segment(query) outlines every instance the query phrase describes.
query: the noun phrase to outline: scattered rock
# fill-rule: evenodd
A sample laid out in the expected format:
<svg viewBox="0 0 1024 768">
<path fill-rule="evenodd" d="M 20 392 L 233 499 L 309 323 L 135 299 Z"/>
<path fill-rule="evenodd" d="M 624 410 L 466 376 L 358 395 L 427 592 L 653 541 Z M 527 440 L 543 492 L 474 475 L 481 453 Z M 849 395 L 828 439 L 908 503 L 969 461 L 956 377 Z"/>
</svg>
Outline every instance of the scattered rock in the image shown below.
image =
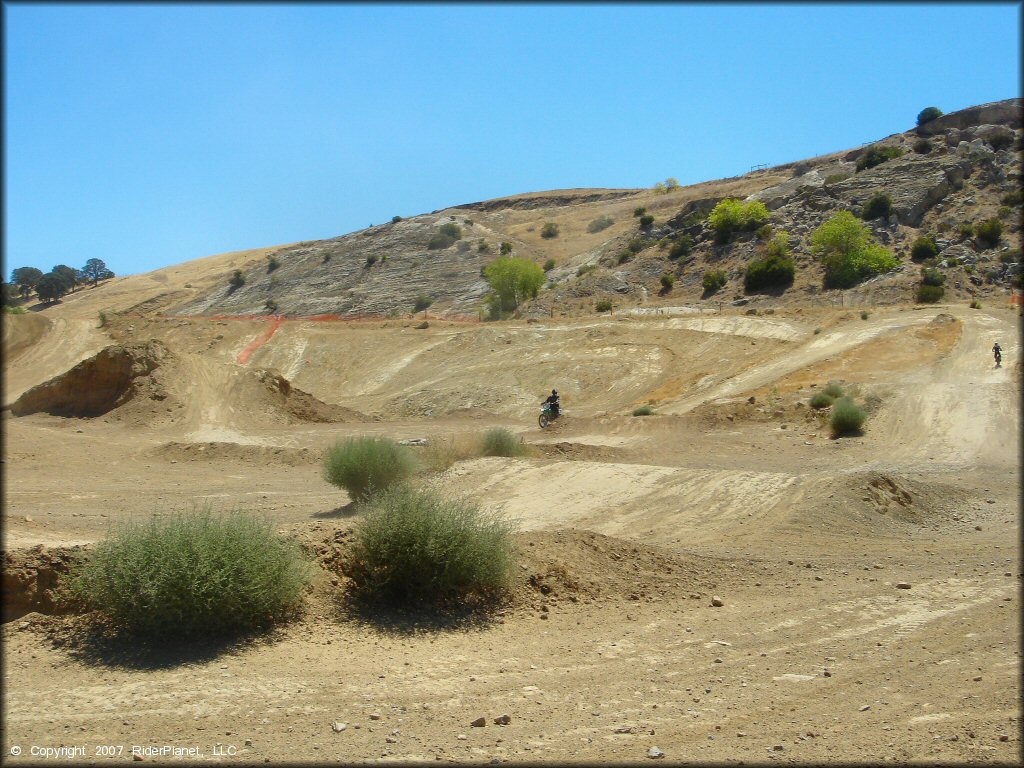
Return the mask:
<svg viewBox="0 0 1024 768">
<path fill-rule="evenodd" d="M 473 727 L 484 727 L 486 724 L 486 718 L 482 716 L 474 720 L 470 725 Z"/>
<path fill-rule="evenodd" d="M 503 714 L 493 719 L 493 723 L 499 725 L 507 725 L 511 722 L 511 718 L 509 714 Z"/>
<path fill-rule="evenodd" d="M 720 607 L 724 606 L 724 602 L 718 595 L 713 596 L 711 601 L 711 605 L 715 607 Z"/>
<path fill-rule="evenodd" d="M 870 705 L 862 705 L 859 709 L 861 712 L 869 710 L 871 708 Z"/>
<path fill-rule="evenodd" d="M 347 723 L 336 721 L 332 723 L 332 730 L 335 732 L 341 732 L 347 729 Z"/>
<path fill-rule="evenodd" d="M 908 590 L 911 589 L 911 584 L 907 582 L 900 582 L 895 585 L 897 589 L 904 589 Z"/>
<path fill-rule="evenodd" d="M 648 750 L 647 756 L 652 759 L 658 759 L 662 758 L 666 755 L 659 747 L 653 746 Z"/>
<path fill-rule="evenodd" d="M 615 734 L 632 734 L 636 732 L 634 727 L 628 726 L 619 726 L 614 729 Z"/>
<path fill-rule="evenodd" d="M 369 719 L 372 720 L 376 721 L 381 719 L 381 715 L 378 713 L 372 713 L 369 715 Z"/>
</svg>

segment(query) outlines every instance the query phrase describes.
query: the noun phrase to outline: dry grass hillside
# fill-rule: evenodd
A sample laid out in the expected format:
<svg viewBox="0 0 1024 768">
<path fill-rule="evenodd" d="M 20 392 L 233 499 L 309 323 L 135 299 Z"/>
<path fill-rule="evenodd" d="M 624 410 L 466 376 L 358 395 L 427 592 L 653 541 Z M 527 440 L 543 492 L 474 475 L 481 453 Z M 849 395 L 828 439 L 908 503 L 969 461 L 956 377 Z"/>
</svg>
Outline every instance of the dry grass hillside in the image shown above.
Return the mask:
<svg viewBox="0 0 1024 768">
<path fill-rule="evenodd" d="M 1020 763 L 1020 308 L 1010 287 L 1019 266 L 1020 202 L 992 249 L 959 234 L 959 225 L 998 216 L 1002 198 L 1020 186 L 1019 101 L 940 117 L 928 156 L 913 151 L 916 131 L 885 138 L 909 150 L 857 174 L 858 149 L 678 190 L 559 190 L 480 202 L 382 225 L 339 238 L 215 256 L 78 290 L 56 303 L 4 316 L 3 753 L 11 764 L 45 762 L 34 747 L 82 746 L 68 762 L 132 761 L 132 747 L 194 747 L 208 760 L 240 764 L 406 762 L 598 764 L 647 762 Z M 97 617 L 68 604 L 61 591 L 70 567 L 88 557 L 112 526 L 194 506 L 256 512 L 301 543 L 317 566 L 298 615 L 271 632 L 235 642 L 141 643 L 97 632 Z M 474 501 L 516 523 L 513 586 L 501 607 L 470 622 L 422 611 L 356 610 L 347 598 L 352 539 L 363 520 L 360 505 L 321 475 L 322 458 L 338 440 L 356 435 L 409 441 L 421 464 L 415 483 Z M 843 206 L 858 208 L 878 183 L 892 190 L 893 214 L 869 224 L 879 241 L 905 256 L 900 267 L 848 290 L 827 289 L 807 243 L 816 224 Z M 763 247 L 753 232 L 716 244 L 705 215 L 721 198 L 754 196 L 769 207 L 773 229 L 791 232 L 798 269 L 792 287 L 746 294 L 742 274 Z M 554 259 L 548 286 L 509 319 L 481 322 L 481 267 L 504 242 L 538 263 Z M 936 304 L 913 301 L 920 268 L 904 253 L 922 232 L 933 232 L 943 248 L 931 267 L 946 274 L 946 293 Z M 834 437 L 829 408 L 812 405 L 830 382 L 842 387 L 867 414 L 861 432 Z M 522 439 L 528 451 L 518 457 L 482 456 L 483 433 L 500 426 Z M 536 417 L 550 389 L 560 390 L 565 414 L 544 430 Z M 617 262 L 639 229 L 638 206 L 652 215 L 649 246 Z M 446 248 L 425 248 L 441 224 L 455 221 L 464 237 Z M 705 298 L 699 277 L 712 266 L 728 273 L 725 288 Z M 671 244 L 687 233 L 691 253 L 670 260 Z M 435 299 L 425 316 L 410 312 L 420 293 Z M 658 295 L 665 270 L 678 275 L 673 290 Z M 1011 131 L 1014 151 L 990 145 L 1006 132 Z M 246 284 L 229 293 L 227 280 L 237 268 Z M 144 753 L 145 761 L 178 762 L 173 754 Z M 600 215 L 613 221 L 600 232 L 587 231 Z"/>
</svg>

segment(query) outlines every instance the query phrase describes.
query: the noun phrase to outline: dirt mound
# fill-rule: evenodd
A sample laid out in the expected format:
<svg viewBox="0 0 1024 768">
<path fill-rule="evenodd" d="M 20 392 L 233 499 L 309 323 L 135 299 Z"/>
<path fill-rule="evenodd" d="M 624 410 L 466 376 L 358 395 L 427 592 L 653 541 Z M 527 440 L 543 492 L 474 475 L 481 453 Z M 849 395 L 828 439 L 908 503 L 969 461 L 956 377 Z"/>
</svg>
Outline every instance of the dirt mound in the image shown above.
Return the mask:
<svg viewBox="0 0 1024 768">
<path fill-rule="evenodd" d="M 40 545 L 29 550 L 3 551 L 3 622 L 13 621 L 31 612 L 47 614 L 66 612 L 70 607 L 59 595 L 58 588 L 61 578 L 68 573 L 72 565 L 83 556 L 84 546 L 49 548 Z"/>
<path fill-rule="evenodd" d="M 103 415 L 139 397 L 162 402 L 168 397 L 167 389 L 154 373 L 175 357 L 163 343 L 154 339 L 146 342 L 122 346 L 112 345 L 60 375 L 25 392 L 11 406 L 11 411 L 16 417 L 44 411 L 55 416 L 78 417 L 94 417 Z"/>
<path fill-rule="evenodd" d="M 630 450 L 608 446 L 587 444 L 562 441 L 549 444 L 531 444 L 531 449 L 542 457 L 564 460 L 615 462 L 627 462 L 634 459 L 634 454 Z"/>
<path fill-rule="evenodd" d="M 38 314 L 29 313 L 21 315 L 9 314 L 5 316 L 3 326 L 3 353 L 5 361 L 10 361 L 41 339 L 51 324 L 50 320 Z"/>
<path fill-rule="evenodd" d="M 325 403 L 314 396 L 293 386 L 289 380 L 276 371 L 260 369 L 252 372 L 255 378 L 271 396 L 273 405 L 277 406 L 295 421 L 311 423 L 334 423 L 370 421 L 368 417 L 358 411 L 333 404 Z"/>
<path fill-rule="evenodd" d="M 293 448 L 277 446 L 253 445 L 228 442 L 169 442 L 154 449 L 151 454 L 157 457 L 172 461 L 225 461 L 235 463 L 266 465 L 306 466 L 316 464 L 322 459 L 323 452 L 306 448 Z"/>
<path fill-rule="evenodd" d="M 643 543 L 625 540 L 585 530 L 526 531 L 517 535 L 516 540 L 523 580 L 519 597 L 528 600 L 540 596 L 549 601 L 564 599 L 574 602 L 606 597 L 653 601 L 660 598 L 708 596 L 716 577 L 714 563 Z"/>
</svg>

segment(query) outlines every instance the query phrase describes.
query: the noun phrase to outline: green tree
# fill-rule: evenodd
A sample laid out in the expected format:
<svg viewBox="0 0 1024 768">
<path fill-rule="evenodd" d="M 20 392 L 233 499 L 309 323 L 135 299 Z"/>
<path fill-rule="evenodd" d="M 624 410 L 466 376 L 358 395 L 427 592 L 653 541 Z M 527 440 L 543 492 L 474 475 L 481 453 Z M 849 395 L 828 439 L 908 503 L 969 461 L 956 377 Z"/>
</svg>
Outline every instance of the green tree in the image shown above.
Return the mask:
<svg viewBox="0 0 1024 768">
<path fill-rule="evenodd" d="M 77 284 L 77 279 L 76 270 L 69 266 L 62 264 L 58 264 L 51 269 L 51 274 L 55 275 L 64 285 L 66 289 L 64 293 L 72 292 Z"/>
<path fill-rule="evenodd" d="M 11 274 L 11 283 L 15 285 L 23 298 L 30 295 L 39 279 L 43 277 L 43 272 L 37 268 L 33 267 L 21 267 L 13 270 Z"/>
<path fill-rule="evenodd" d="M 83 277 L 88 281 L 92 281 L 94 286 L 98 284 L 104 273 L 108 271 L 106 266 L 103 260 L 96 258 L 90 258 L 86 263 L 82 270 Z"/>
<path fill-rule="evenodd" d="M 34 289 L 41 301 L 45 303 L 51 303 L 56 301 L 68 292 L 67 282 L 62 277 L 51 272 L 44 275 L 36 282 Z"/>
<path fill-rule="evenodd" d="M 521 301 L 535 296 L 545 280 L 544 272 L 540 266 L 528 259 L 517 257 L 500 257 L 485 268 L 484 274 L 494 293 L 491 306 L 497 309 L 496 314 L 515 310 Z"/>
<path fill-rule="evenodd" d="M 820 259 L 825 271 L 825 287 L 848 288 L 873 275 L 889 271 L 898 264 L 898 259 L 890 252 L 875 242 L 868 226 L 849 211 L 843 210 L 836 213 L 813 233 L 811 238 L 812 252 Z"/>
<path fill-rule="evenodd" d="M 942 116 L 943 113 L 938 107 L 930 106 L 922 110 L 917 117 L 917 126 L 921 126 Z"/>
<path fill-rule="evenodd" d="M 727 242 L 734 232 L 754 230 L 767 223 L 770 215 L 763 202 L 756 200 L 745 203 L 738 199 L 728 198 L 719 202 L 712 211 L 708 218 L 709 225 L 716 231 L 716 240 L 720 243 Z"/>
</svg>

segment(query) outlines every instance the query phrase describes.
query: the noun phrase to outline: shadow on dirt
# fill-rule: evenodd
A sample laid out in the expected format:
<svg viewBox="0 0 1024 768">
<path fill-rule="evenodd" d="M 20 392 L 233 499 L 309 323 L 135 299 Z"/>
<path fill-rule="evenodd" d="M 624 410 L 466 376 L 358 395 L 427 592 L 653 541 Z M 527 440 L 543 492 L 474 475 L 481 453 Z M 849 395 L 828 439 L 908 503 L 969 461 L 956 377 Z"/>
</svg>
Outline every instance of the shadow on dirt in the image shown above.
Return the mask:
<svg viewBox="0 0 1024 768">
<path fill-rule="evenodd" d="M 272 644 L 283 637 L 285 627 L 277 627 L 245 634 L 210 638 L 177 639 L 158 639 L 143 637 L 115 629 L 101 619 L 85 616 L 72 621 L 52 624 L 46 629 L 46 635 L 53 647 L 67 653 L 77 661 L 92 666 L 131 670 L 157 670 L 210 662 L 220 657 L 256 647 Z"/>
<path fill-rule="evenodd" d="M 358 514 L 358 508 L 356 502 L 352 501 L 342 506 L 332 510 L 313 513 L 312 517 L 319 520 L 330 519 L 344 519 L 353 517 Z"/>
<path fill-rule="evenodd" d="M 468 605 L 409 607 L 401 607 L 363 600 L 351 596 L 339 597 L 338 604 L 339 616 L 343 621 L 355 623 L 386 635 L 404 637 L 445 632 L 486 630 L 504 622 L 503 618 L 511 607 L 508 603 L 493 602 Z"/>
</svg>

